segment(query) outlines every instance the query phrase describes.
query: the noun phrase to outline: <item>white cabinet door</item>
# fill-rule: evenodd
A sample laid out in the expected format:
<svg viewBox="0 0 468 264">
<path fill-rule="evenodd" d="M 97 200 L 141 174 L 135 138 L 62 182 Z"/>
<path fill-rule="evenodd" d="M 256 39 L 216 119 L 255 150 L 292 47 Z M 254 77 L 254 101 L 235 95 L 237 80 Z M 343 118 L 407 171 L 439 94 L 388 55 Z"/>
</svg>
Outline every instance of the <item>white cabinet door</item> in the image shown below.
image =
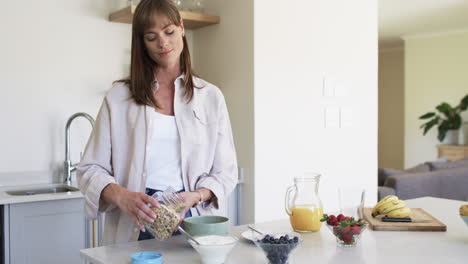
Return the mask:
<svg viewBox="0 0 468 264">
<path fill-rule="evenodd" d="M 84 199 L 74 199 L 60 200 L 15 204 L 9 205 L 9 211 L 10 263 L 19 264 L 43 263 L 52 264 L 58 263 L 77 264 L 81 263 L 79 250 L 85 247 L 85 234 Z"/>
</svg>

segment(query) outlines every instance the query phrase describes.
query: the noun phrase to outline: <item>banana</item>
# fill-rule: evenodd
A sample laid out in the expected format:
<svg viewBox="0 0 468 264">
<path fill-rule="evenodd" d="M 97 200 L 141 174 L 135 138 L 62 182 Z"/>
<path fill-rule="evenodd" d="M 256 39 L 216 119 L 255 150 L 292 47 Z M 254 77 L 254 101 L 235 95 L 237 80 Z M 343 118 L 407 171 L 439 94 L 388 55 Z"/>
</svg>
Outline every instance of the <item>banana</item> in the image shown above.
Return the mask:
<svg viewBox="0 0 468 264">
<path fill-rule="evenodd" d="M 460 215 L 464 216 L 468 216 L 468 204 L 464 205 L 462 205 L 459 210 L 460 214 Z"/>
<path fill-rule="evenodd" d="M 390 201 L 394 200 L 398 200 L 398 197 L 394 195 L 389 195 L 385 197 L 378 202 L 377 205 L 375 205 L 372 211 L 372 215 L 374 218 L 377 214 L 378 216 L 378 208 L 383 204 Z"/>
<path fill-rule="evenodd" d="M 409 208 L 403 207 L 405 208 L 401 208 L 393 210 L 387 213 L 386 214 L 387 217 L 398 218 L 405 218 L 410 216 L 411 214 L 411 209 Z"/>
<path fill-rule="evenodd" d="M 378 209 L 378 214 L 386 214 L 391 211 L 405 207 L 405 202 L 401 200 L 392 200 L 381 205 Z"/>
</svg>

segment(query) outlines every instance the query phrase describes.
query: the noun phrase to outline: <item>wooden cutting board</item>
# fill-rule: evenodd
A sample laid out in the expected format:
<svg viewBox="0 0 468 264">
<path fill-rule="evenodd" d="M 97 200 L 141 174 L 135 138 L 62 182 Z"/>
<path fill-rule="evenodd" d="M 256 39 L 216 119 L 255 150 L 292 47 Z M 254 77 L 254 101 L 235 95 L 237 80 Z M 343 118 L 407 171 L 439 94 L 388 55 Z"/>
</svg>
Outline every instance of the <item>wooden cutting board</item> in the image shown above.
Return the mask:
<svg viewBox="0 0 468 264">
<path fill-rule="evenodd" d="M 412 213 L 411 218 L 416 219 L 430 220 L 430 222 L 413 223 L 411 222 L 382 222 L 381 219 L 383 216 L 372 217 L 371 213 L 373 208 L 364 208 L 363 212 L 365 220 L 369 222 L 369 228 L 376 231 L 446 231 L 447 228 L 445 224 L 444 224 L 421 208 L 411 208 Z"/>
</svg>

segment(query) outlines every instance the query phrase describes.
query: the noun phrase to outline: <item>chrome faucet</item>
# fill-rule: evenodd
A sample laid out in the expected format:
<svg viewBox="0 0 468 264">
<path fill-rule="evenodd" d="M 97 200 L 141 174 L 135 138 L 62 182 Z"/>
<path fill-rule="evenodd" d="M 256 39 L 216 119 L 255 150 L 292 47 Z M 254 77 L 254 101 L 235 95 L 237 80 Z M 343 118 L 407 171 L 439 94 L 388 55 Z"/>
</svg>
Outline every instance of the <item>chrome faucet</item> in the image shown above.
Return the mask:
<svg viewBox="0 0 468 264">
<path fill-rule="evenodd" d="M 66 124 L 65 133 L 66 142 L 65 143 L 65 157 L 64 168 L 65 182 L 67 185 L 71 185 L 71 176 L 72 172 L 76 170 L 77 163 L 73 165 L 70 159 L 70 128 L 72 121 L 76 118 L 81 116 L 86 118 L 91 124 L 92 128 L 94 125 L 94 120 L 89 114 L 81 112 L 80 112 L 71 116 L 68 120 Z"/>
</svg>

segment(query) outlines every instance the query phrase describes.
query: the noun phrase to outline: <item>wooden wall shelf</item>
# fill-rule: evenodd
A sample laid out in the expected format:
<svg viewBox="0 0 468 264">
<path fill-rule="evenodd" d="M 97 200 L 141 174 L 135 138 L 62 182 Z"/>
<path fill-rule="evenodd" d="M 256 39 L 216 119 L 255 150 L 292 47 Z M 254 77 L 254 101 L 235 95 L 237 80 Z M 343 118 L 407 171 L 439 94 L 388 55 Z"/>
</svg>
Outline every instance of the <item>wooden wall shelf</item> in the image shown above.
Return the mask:
<svg viewBox="0 0 468 264">
<path fill-rule="evenodd" d="M 462 160 L 460 159 L 468 158 L 468 145 L 437 145 L 438 151 L 438 156 L 439 158 L 444 157 L 448 160 L 451 161 Z"/>
<path fill-rule="evenodd" d="M 180 11 L 181 16 L 184 22 L 185 29 L 195 29 L 211 25 L 220 23 L 220 17 L 218 16 L 208 15 L 204 14 L 185 11 Z M 116 22 L 123 23 L 132 24 L 133 14 L 135 10 L 136 6 L 132 5 L 110 14 L 109 19 L 112 22 Z"/>
</svg>

